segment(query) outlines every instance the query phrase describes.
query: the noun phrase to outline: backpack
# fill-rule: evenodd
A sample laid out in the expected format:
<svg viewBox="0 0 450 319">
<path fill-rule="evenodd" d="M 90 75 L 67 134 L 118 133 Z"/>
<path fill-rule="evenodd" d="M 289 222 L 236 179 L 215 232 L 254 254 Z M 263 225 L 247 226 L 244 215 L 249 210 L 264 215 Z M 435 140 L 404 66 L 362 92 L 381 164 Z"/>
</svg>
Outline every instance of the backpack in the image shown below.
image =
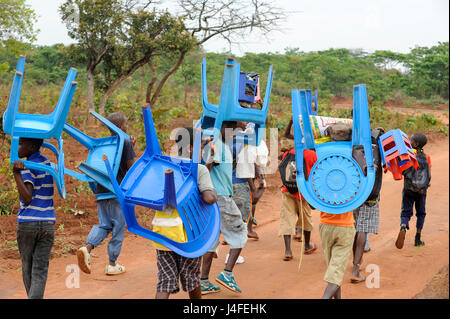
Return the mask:
<svg viewBox="0 0 450 319">
<path fill-rule="evenodd" d="M 287 189 L 289 193 L 294 194 L 298 192 L 298 188 L 297 184 L 296 179 L 294 172 L 296 171 L 295 154 L 293 154 L 289 152 L 288 151 L 286 155 L 284 158 L 281 162 L 278 167 L 279 170 L 282 183 Z"/>
<path fill-rule="evenodd" d="M 377 200 L 381 189 L 383 172 L 381 165 L 381 158 L 379 150 L 378 143 L 372 143 L 372 147 L 373 159 L 374 163 L 376 166 L 375 177 L 375 181 L 372 190 L 370 194 L 366 200 L 371 200 L 369 201 Z M 365 155 L 363 146 L 359 145 L 353 148 L 352 155 L 361 168 L 365 176 L 367 173 L 367 168 Z"/>
<path fill-rule="evenodd" d="M 412 167 L 408 168 L 403 174 L 405 178 L 404 186 L 405 190 L 422 195 L 426 193 L 427 188 L 429 187 L 430 181 L 430 174 L 429 170 L 430 170 L 428 161 L 424 152 L 420 150 L 417 152 L 416 156 L 420 169 L 416 170 Z"/>
</svg>

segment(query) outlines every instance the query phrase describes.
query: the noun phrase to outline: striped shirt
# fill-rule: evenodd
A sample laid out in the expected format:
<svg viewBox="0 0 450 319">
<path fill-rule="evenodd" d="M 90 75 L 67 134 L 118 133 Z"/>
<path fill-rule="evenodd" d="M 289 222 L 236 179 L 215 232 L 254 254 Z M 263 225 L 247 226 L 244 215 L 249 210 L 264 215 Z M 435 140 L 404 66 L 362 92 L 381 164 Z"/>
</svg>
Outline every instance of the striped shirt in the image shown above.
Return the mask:
<svg viewBox="0 0 450 319">
<path fill-rule="evenodd" d="M 27 205 L 20 198 L 20 204 L 19 213 L 17 217 L 18 222 L 45 221 L 56 221 L 53 200 L 54 188 L 53 177 L 49 174 L 42 171 L 31 169 L 26 169 L 21 171 L 21 173 L 24 183 L 31 183 L 33 187 L 32 201 Z M 48 165 L 50 166 L 50 161 L 44 156 L 39 153 L 41 152 L 37 152 L 30 156 L 27 160 L 33 162 Z"/>
</svg>

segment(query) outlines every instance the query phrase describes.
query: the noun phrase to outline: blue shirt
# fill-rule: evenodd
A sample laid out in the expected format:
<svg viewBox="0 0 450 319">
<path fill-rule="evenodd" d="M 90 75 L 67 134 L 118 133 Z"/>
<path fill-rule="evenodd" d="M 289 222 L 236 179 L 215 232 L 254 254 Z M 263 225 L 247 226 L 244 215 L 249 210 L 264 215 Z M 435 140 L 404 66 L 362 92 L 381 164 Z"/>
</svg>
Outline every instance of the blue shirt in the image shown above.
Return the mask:
<svg viewBox="0 0 450 319">
<path fill-rule="evenodd" d="M 216 147 L 216 152 L 213 157 L 214 162 L 218 164 L 213 166 L 210 173 L 212 182 L 217 193 L 217 195 L 226 196 L 232 196 L 233 194 L 232 175 L 233 167 L 233 159 L 232 154 L 228 146 L 224 144 L 221 140 L 215 141 Z"/>
<path fill-rule="evenodd" d="M 17 217 L 18 222 L 47 221 L 56 222 L 53 199 L 54 189 L 53 177 L 48 173 L 32 169 L 26 169 L 21 171 L 22 178 L 25 183 L 31 183 L 33 187 L 32 201 L 27 205 L 20 198 L 20 204 L 19 213 Z M 38 151 L 30 156 L 27 160 L 33 162 L 50 166 L 50 161 Z"/>
</svg>

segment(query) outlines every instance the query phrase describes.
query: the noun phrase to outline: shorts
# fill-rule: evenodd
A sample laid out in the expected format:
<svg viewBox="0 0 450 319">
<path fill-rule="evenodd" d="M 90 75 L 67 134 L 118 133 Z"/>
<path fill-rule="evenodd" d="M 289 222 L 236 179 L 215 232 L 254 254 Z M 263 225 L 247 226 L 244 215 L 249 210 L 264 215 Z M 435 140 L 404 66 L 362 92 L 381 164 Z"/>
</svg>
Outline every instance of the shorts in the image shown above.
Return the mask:
<svg viewBox="0 0 450 319">
<path fill-rule="evenodd" d="M 179 281 L 181 281 L 182 289 L 187 292 L 193 291 L 195 289 L 200 286 L 200 273 L 201 257 L 193 258 L 188 258 L 177 254 L 172 251 L 157 250 L 157 259 L 158 275 L 157 292 L 165 292 L 173 294 L 179 292 Z"/>
<path fill-rule="evenodd" d="M 250 189 L 248 182 L 244 182 L 246 183 L 237 183 L 233 184 L 233 199 L 235 202 L 241 213 L 243 221 L 247 221 L 248 218 L 250 213 L 251 208 Z"/>
<path fill-rule="evenodd" d="M 359 232 L 378 234 L 379 222 L 379 204 L 377 199 L 376 203 L 369 203 L 365 202 L 365 203 L 353 211 L 354 218 L 356 231 Z"/>
<path fill-rule="evenodd" d="M 219 195 L 217 202 L 219 207 L 221 218 L 221 222 L 220 231 L 222 234 L 224 239 L 229 245 L 231 249 L 236 249 L 243 248 L 247 241 L 247 228 L 246 223 L 242 220 L 242 216 L 240 211 L 232 197 Z M 210 252 L 215 252 L 218 246 L 219 242 L 219 236 L 216 241 L 209 251 Z"/>
<path fill-rule="evenodd" d="M 335 284 L 341 286 L 349 258 L 352 252 L 353 244 L 356 231 L 354 227 L 348 227 L 325 224 L 319 223 L 319 231 L 322 245 L 327 266 L 327 270 L 324 279 L 326 282 Z"/>
<path fill-rule="evenodd" d="M 295 235 L 296 233 L 295 227 L 297 226 L 301 228 L 305 231 L 313 231 L 313 224 L 312 220 L 311 209 L 309 205 L 306 201 L 302 201 L 298 199 L 291 194 L 287 192 L 282 192 L 282 204 L 280 214 L 280 228 L 277 236 L 288 235 Z M 303 225 L 302 222 L 302 218 L 300 214 L 299 216 L 300 211 L 303 215 Z"/>
</svg>

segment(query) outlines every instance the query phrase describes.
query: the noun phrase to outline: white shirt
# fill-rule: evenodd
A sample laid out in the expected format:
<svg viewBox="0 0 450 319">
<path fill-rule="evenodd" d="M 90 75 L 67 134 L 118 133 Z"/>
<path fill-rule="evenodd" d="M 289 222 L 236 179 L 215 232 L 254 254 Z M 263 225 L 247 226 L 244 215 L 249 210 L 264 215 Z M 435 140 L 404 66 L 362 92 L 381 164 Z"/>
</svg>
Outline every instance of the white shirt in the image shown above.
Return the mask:
<svg viewBox="0 0 450 319">
<path fill-rule="evenodd" d="M 264 167 L 267 165 L 269 152 L 266 143 L 262 139 L 259 146 L 252 145 L 248 144 L 240 151 L 236 158 L 236 178 L 255 178 L 255 164 L 260 167 Z"/>
</svg>

